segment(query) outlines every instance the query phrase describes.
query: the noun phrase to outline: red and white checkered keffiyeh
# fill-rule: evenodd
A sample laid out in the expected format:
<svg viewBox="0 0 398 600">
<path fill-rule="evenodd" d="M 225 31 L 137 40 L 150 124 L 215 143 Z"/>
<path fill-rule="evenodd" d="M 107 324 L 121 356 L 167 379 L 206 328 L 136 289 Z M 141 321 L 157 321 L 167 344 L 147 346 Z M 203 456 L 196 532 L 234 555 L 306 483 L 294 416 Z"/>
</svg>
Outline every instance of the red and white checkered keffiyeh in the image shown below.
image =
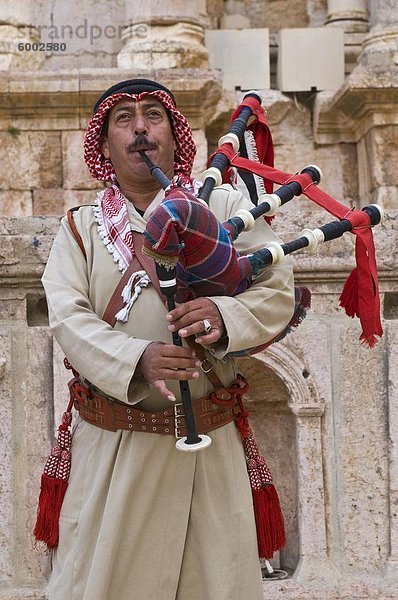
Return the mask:
<svg viewBox="0 0 398 600">
<path fill-rule="evenodd" d="M 104 156 L 101 149 L 101 133 L 106 116 L 109 110 L 122 99 L 127 97 L 139 102 L 146 96 L 151 96 L 158 100 L 171 114 L 176 145 L 174 161 L 174 170 L 175 178 L 189 189 L 192 189 L 191 175 L 196 149 L 191 128 L 185 116 L 176 109 L 169 95 L 163 91 L 143 92 L 139 94 L 117 93 L 106 98 L 101 104 L 90 120 L 84 141 L 84 158 L 91 174 L 97 179 L 113 183 L 111 187 L 99 193 L 94 208 L 94 213 L 98 226 L 99 235 L 110 253 L 122 272 L 126 270 L 134 255 L 133 239 L 126 204 L 126 200 L 117 185 L 117 179 L 111 161 Z"/>
<path fill-rule="evenodd" d="M 120 191 L 117 185 L 113 184 L 111 187 L 98 193 L 96 203 L 93 208 L 95 219 L 98 225 L 98 232 L 104 244 L 113 257 L 114 262 L 118 263 L 119 269 L 124 273 L 134 256 L 133 238 L 126 203 L 126 199 Z"/>
<path fill-rule="evenodd" d="M 90 120 L 84 141 L 84 158 L 90 172 L 94 178 L 104 181 L 115 182 L 116 176 L 110 160 L 105 158 L 101 149 L 101 133 L 106 116 L 109 110 L 123 98 L 129 98 L 138 102 L 148 95 L 158 100 L 169 111 L 171 115 L 176 143 L 176 147 L 174 163 L 174 173 L 184 185 L 189 183 L 196 151 L 196 146 L 193 139 L 191 127 L 183 114 L 176 109 L 169 95 L 163 91 L 154 91 L 152 92 L 143 92 L 139 94 L 119 93 L 110 96 L 104 100 Z"/>
</svg>

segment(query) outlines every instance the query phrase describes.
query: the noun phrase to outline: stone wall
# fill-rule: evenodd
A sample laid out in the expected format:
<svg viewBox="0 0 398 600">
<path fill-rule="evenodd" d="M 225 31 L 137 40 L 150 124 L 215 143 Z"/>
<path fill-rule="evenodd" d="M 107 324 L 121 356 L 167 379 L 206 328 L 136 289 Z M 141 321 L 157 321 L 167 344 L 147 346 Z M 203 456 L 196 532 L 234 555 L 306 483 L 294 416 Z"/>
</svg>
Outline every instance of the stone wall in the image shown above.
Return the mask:
<svg viewBox="0 0 398 600">
<path fill-rule="evenodd" d="M 345 316 L 338 306 L 338 295 L 354 261 L 351 235 L 324 246 L 315 254 L 295 254 L 296 279 L 313 291 L 312 311 L 297 331 L 282 342 L 239 364 L 252 383 L 249 403 L 255 430 L 276 478 L 286 518 L 288 543 L 273 562 L 289 572 L 287 580 L 264 581 L 264 598 L 305 599 L 398 598 L 398 529 L 396 507 L 398 500 L 398 473 L 397 352 L 398 348 L 397 213 L 397 64 L 398 14 L 380 0 L 295 0 L 291 2 L 264 0 L 156 0 L 81 0 L 78 17 L 67 2 L 42 0 L 27 3 L 23 11 L 17 3 L 0 6 L 0 298 L 0 445 L 3 457 L 0 476 L 0 600 L 44 600 L 49 558 L 33 546 L 31 535 L 40 476 L 65 399 L 65 379 L 61 351 L 51 338 L 40 279 L 60 217 L 71 206 L 92 202 L 102 184 L 91 179 L 82 158 L 82 138 L 95 101 L 105 87 L 132 76 L 145 75 L 159 80 L 174 90 L 179 107 L 190 120 L 198 146 L 195 174 L 201 172 L 220 135 L 226 131 L 231 113 L 244 92 L 222 89 L 220 72 L 210 69 L 204 34 L 206 29 L 241 29 L 250 38 L 254 29 L 270 29 L 271 89 L 261 90 L 274 140 L 276 166 L 291 173 L 309 163 L 319 164 L 323 171 L 322 188 L 352 207 L 380 201 L 388 211 L 384 225 L 374 228 L 380 277 L 384 337 L 372 351 L 358 344 L 359 324 Z M 281 28 L 343 27 L 345 44 L 345 82 L 338 90 L 284 94 L 275 87 L 279 32 Z M 301 196 L 282 209 L 274 228 L 286 240 L 296 237 L 300 228 L 326 222 L 311 202 Z M 19 52 L 16 44 L 40 41 L 66 42 L 66 51 Z"/>
</svg>

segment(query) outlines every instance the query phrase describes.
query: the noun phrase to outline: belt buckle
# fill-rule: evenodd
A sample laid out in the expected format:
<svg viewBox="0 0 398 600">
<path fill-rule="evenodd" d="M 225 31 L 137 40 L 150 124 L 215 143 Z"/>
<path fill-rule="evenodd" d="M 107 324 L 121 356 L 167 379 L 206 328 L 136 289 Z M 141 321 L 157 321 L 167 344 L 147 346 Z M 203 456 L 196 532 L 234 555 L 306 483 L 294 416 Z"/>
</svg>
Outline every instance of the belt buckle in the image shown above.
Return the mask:
<svg viewBox="0 0 398 600">
<path fill-rule="evenodd" d="M 185 417 L 185 415 L 179 412 L 179 407 L 181 407 L 184 405 L 181 403 L 177 403 L 179 404 L 174 404 L 173 408 L 174 414 L 174 434 L 176 439 L 180 439 L 185 436 L 180 435 L 180 427 L 178 421 L 181 418 Z"/>
<path fill-rule="evenodd" d="M 200 367 L 203 373 L 206 374 L 210 372 L 213 368 L 213 366 L 208 359 L 205 358 L 202 362 L 201 361 Z"/>
</svg>

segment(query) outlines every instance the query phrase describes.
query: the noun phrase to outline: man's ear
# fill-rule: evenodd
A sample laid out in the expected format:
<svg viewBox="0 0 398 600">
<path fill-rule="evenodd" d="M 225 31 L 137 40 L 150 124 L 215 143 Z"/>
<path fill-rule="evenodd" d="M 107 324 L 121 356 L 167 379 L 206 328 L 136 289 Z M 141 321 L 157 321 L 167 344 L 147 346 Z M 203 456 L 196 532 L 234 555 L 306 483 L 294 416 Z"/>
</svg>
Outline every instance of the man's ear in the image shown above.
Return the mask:
<svg viewBox="0 0 398 600">
<path fill-rule="evenodd" d="M 101 142 L 101 150 L 105 158 L 108 159 L 110 158 L 110 154 L 109 149 L 108 142 L 106 137 L 102 137 Z"/>
</svg>

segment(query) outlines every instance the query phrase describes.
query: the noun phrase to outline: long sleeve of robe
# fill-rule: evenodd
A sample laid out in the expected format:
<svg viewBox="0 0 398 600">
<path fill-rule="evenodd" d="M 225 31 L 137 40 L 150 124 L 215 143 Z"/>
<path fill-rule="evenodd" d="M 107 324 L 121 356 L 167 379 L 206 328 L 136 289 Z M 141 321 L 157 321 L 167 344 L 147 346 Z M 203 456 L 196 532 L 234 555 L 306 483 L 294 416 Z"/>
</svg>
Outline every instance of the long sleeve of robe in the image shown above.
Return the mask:
<svg viewBox="0 0 398 600">
<path fill-rule="evenodd" d="M 181 453 L 176 450 L 173 436 L 127 431 L 107 432 L 81 420 L 75 430 L 72 447 L 72 471 L 60 518 L 60 543 L 54 555 L 50 599 L 58 600 L 261 600 L 262 590 L 251 495 L 241 441 L 233 423 L 212 432 L 212 445 L 199 453 Z M 161 410 L 170 404 L 140 376 L 137 365 L 148 344 L 155 340 L 171 343 L 166 320 L 167 310 L 153 286 L 144 288 L 131 310 L 128 322 L 110 326 L 100 319 L 122 274 L 100 238 L 91 206 L 75 212 L 75 224 L 82 238 L 87 256 L 85 260 L 65 218 L 55 240 L 43 278 L 49 309 L 50 326 L 65 355 L 78 372 L 106 395 L 149 411 Z M 264 271 L 248 290 L 237 296 L 212 298 L 220 311 L 226 327 L 227 343 L 215 348 L 210 358 L 220 378 L 228 385 L 235 376 L 235 365 L 228 353 L 265 343 L 279 333 L 291 318 L 294 307 L 293 277 L 290 261 Z M 220 221 L 226 220 L 240 208 L 247 208 L 250 203 L 229 186 L 221 186 L 212 193 L 210 207 Z M 237 246 L 239 251 L 248 253 L 279 239 L 261 218 L 252 232 L 241 234 Z M 211 391 L 210 381 L 202 374 L 191 385 L 192 398 L 200 397 Z M 131 228 L 141 232 L 145 227 L 145 220 L 153 209 L 151 204 L 143 217 L 130 210 Z M 168 382 L 170 388 L 179 399 L 178 382 Z"/>
</svg>

